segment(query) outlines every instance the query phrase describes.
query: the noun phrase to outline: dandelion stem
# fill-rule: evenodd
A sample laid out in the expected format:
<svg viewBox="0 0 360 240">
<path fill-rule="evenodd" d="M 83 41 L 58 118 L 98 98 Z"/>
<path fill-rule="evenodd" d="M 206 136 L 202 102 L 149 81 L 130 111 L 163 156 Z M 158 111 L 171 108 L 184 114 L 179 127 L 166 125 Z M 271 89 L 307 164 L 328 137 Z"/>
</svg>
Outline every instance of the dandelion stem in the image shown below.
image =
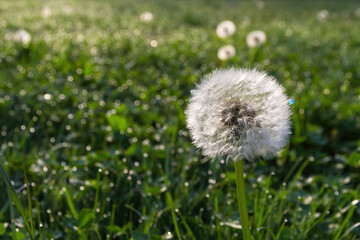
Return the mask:
<svg viewBox="0 0 360 240">
<path fill-rule="evenodd" d="M 239 161 L 235 161 L 236 185 L 237 195 L 237 196 L 241 222 L 243 235 L 243 239 L 246 240 L 251 240 L 250 227 L 246 202 L 245 187 L 244 181 L 243 166 L 243 160 L 237 160 Z"/>
</svg>

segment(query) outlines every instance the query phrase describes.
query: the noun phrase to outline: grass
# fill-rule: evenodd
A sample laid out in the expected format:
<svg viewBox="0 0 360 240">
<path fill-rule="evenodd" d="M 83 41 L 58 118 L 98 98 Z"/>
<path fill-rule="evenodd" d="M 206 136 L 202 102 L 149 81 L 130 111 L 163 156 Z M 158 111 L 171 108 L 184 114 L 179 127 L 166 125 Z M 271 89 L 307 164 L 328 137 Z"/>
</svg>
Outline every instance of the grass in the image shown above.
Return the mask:
<svg viewBox="0 0 360 240">
<path fill-rule="evenodd" d="M 258 10 L 256 2 L 214 1 L 93 1 L 47 1 L 3 0 L 0 6 L 0 160 L 4 170 L 0 186 L 0 239 L 31 239 L 31 235 L 38 239 L 241 239 L 242 234 L 235 191 L 236 187 L 234 165 L 221 159 L 211 160 L 202 156 L 200 151 L 193 146 L 185 126 L 184 110 L 191 90 L 204 74 L 221 67 L 256 67 L 276 77 L 293 100 L 293 133 L 289 144 L 275 160 L 244 165 L 247 200 L 252 235 L 256 239 L 355 239 L 360 237 L 360 151 L 360 97 L 359 45 L 360 39 L 360 17 L 354 13 L 360 6 L 356 1 L 302 1 L 298 3 L 279 1 L 266 1 L 264 9 Z M 246 35 L 253 30 L 263 30 L 267 35 L 267 42 L 261 48 L 249 49 L 245 42 Z M 217 38 L 215 29 L 220 20 L 232 20 L 237 26 L 236 34 L 224 40 Z M 11 34 L 22 28 L 31 33 L 32 39 L 28 45 L 6 39 L 6 34 Z M 232 44 L 237 52 L 235 57 L 225 62 L 217 60 L 217 49 L 226 44 Z M 139 16 L 144 10 L 154 13 L 154 20 L 149 23 L 140 22 Z M 327 20 L 320 23 L 315 15 L 324 8 L 330 12 Z M 42 17 L 42 10 L 47 5 L 52 11 L 52 16 Z M 12 199 L 6 194 L 7 188 Z M 14 209 L 11 200 L 16 204 Z"/>
</svg>

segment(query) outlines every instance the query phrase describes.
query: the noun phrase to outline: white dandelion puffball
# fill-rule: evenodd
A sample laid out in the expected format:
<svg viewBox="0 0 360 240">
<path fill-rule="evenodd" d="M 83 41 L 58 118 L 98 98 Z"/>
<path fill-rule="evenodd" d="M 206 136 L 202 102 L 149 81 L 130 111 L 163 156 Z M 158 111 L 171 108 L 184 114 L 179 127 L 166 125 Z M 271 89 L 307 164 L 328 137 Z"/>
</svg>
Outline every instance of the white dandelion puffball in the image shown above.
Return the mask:
<svg viewBox="0 0 360 240">
<path fill-rule="evenodd" d="M 256 4 L 257 6 L 257 8 L 261 10 L 264 9 L 265 5 L 265 2 L 264 1 L 260 1 Z"/>
<path fill-rule="evenodd" d="M 150 12 L 143 12 L 140 16 L 140 20 L 144 22 L 151 22 L 153 19 L 153 14 Z"/>
<path fill-rule="evenodd" d="M 265 43 L 267 38 L 266 39 L 266 35 L 263 31 L 257 30 L 258 31 L 253 31 L 248 34 L 246 38 L 246 42 L 248 46 L 252 48 L 253 47 L 257 47 Z"/>
<path fill-rule="evenodd" d="M 326 10 L 322 10 L 318 12 L 317 17 L 318 21 L 324 21 L 328 18 L 329 14 L 330 13 Z"/>
<path fill-rule="evenodd" d="M 13 33 L 7 33 L 5 36 L 6 39 L 11 41 L 20 42 L 26 45 L 30 43 L 31 41 L 31 37 L 30 33 L 25 30 L 21 29 Z"/>
<path fill-rule="evenodd" d="M 46 18 L 52 15 L 52 11 L 51 8 L 47 7 L 44 7 L 42 11 L 42 15 L 45 19 Z"/>
<path fill-rule="evenodd" d="M 216 32 L 217 36 L 221 38 L 225 38 L 234 34 L 236 29 L 236 28 L 235 24 L 231 21 L 229 19 L 218 24 L 217 29 L 216 27 Z"/>
<path fill-rule="evenodd" d="M 235 48 L 231 45 L 225 45 L 218 49 L 218 51 L 217 55 L 220 60 L 227 60 L 235 56 L 236 52 Z"/>
<path fill-rule="evenodd" d="M 251 161 L 258 159 L 268 159 L 274 157 L 287 143 L 291 126 L 289 120 L 291 113 L 287 97 L 284 93 L 283 87 L 278 84 L 275 78 L 269 76 L 265 73 L 249 69 L 237 69 L 231 68 L 223 70 L 216 70 L 210 74 L 205 76 L 199 85 L 192 91 L 188 106 L 185 112 L 187 121 L 187 126 L 190 131 L 191 136 L 195 145 L 203 150 L 203 154 L 209 157 L 223 156 L 230 157 L 234 162 L 241 159 Z"/>
<path fill-rule="evenodd" d="M 360 8 L 358 8 L 355 10 L 355 14 L 358 16 L 360 16 Z"/>
</svg>

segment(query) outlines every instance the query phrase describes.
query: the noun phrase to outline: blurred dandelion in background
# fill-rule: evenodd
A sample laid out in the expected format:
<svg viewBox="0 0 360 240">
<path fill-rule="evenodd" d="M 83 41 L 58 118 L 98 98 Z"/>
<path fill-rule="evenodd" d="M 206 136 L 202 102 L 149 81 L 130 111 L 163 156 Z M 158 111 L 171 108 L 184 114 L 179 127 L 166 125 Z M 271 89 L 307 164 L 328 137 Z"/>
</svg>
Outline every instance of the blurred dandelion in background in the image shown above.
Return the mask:
<svg viewBox="0 0 360 240">
<path fill-rule="evenodd" d="M 244 19 L 241 24 L 242 27 L 244 28 L 250 25 L 251 23 L 250 19 L 248 18 L 244 18 Z"/>
<path fill-rule="evenodd" d="M 265 8 L 265 2 L 263 1 L 258 1 L 260 2 L 256 2 L 258 3 L 256 4 L 258 9 L 262 10 L 263 9 Z"/>
<path fill-rule="evenodd" d="M 355 14 L 360 17 L 360 8 L 358 8 L 355 10 Z"/>
<path fill-rule="evenodd" d="M 65 13 L 67 15 L 68 15 L 72 14 L 73 10 L 71 6 L 65 5 L 65 7 L 64 5 L 62 9 L 63 13 Z"/>
<path fill-rule="evenodd" d="M 145 11 L 147 12 L 143 12 L 140 16 L 140 20 L 144 22 L 151 22 L 153 19 L 153 14 L 151 12 Z"/>
<path fill-rule="evenodd" d="M 329 16 L 329 12 L 326 10 L 322 10 L 318 12 L 317 17 L 318 21 L 322 21 L 321 22 L 326 20 Z"/>
<path fill-rule="evenodd" d="M 226 20 L 218 24 L 218 25 L 216 29 L 216 33 L 219 38 L 225 38 L 230 36 L 234 34 L 236 29 L 236 28 L 235 24 L 231 21 L 230 20 Z"/>
<path fill-rule="evenodd" d="M 51 8 L 50 8 L 46 6 L 46 8 L 45 6 L 42 11 L 42 15 L 45 19 L 46 18 L 52 15 L 52 11 Z"/>
<path fill-rule="evenodd" d="M 253 31 L 248 34 L 246 38 L 246 42 L 249 47 L 257 47 L 265 43 L 267 38 L 265 33 L 263 31 L 259 30 L 255 31 Z"/>
<path fill-rule="evenodd" d="M 227 45 L 220 47 L 218 50 L 218 51 L 217 55 L 220 60 L 227 60 L 235 56 L 236 52 L 235 48 L 231 45 Z"/>
<path fill-rule="evenodd" d="M 30 33 L 25 30 L 21 29 L 13 33 L 6 33 L 5 35 L 5 39 L 9 41 L 21 42 L 22 43 L 26 45 L 30 43 L 31 41 L 31 37 Z"/>
</svg>

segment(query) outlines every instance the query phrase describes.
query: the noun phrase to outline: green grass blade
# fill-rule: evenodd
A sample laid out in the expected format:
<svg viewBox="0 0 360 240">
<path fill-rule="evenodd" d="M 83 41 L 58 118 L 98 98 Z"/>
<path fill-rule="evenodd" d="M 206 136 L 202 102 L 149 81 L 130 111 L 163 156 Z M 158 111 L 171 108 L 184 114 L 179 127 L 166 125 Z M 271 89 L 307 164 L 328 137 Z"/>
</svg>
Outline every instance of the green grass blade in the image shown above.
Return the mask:
<svg viewBox="0 0 360 240">
<path fill-rule="evenodd" d="M 68 188 L 66 187 L 65 187 L 66 189 L 65 193 L 66 197 L 66 201 L 67 203 L 71 213 L 73 217 L 77 220 L 78 220 L 78 214 L 74 206 L 74 204 L 72 200 L 72 197 Z"/>
<path fill-rule="evenodd" d="M 94 205 L 93 210 L 95 214 L 96 212 L 96 211 L 98 203 L 99 196 L 100 182 L 100 174 L 101 174 L 99 170 L 97 174 L 96 187 L 96 192 Z"/>
<path fill-rule="evenodd" d="M 29 184 L 25 169 L 24 165 L 23 164 L 23 169 L 25 181 L 27 192 L 28 208 L 28 213 L 30 225 L 31 230 L 34 234 L 34 226 L 32 212 L 32 204 L 30 191 Z"/>
<path fill-rule="evenodd" d="M 221 239 L 220 226 L 219 220 L 220 219 L 216 218 L 216 223 L 217 235 L 217 239 L 219 240 Z M 219 212 L 218 202 L 218 198 L 216 196 L 215 199 L 215 211 L 218 212 Z"/>
<path fill-rule="evenodd" d="M 176 218 L 175 212 L 173 199 L 172 198 L 169 192 L 166 192 L 166 196 L 167 204 L 170 208 L 172 216 L 172 218 L 175 229 L 177 236 L 178 239 L 180 240 L 182 239 L 180 233 L 177 223 Z"/>
<path fill-rule="evenodd" d="M 25 224 L 25 226 L 32 240 L 35 240 L 34 233 L 27 220 L 26 211 L 25 211 L 20 199 L 14 190 L 12 186 L 11 182 L 4 169 L 1 163 L 0 164 L 0 174 L 2 178 L 5 182 L 11 197 L 20 215 L 23 219 Z"/>
<path fill-rule="evenodd" d="M 44 228 L 40 227 L 41 222 L 41 218 L 40 213 L 41 213 L 39 203 L 37 199 L 35 201 L 35 206 L 37 210 L 37 221 L 39 225 L 39 239 L 41 240 L 45 239 L 43 237 L 43 229 Z"/>
<path fill-rule="evenodd" d="M 196 239 L 191 229 L 187 223 L 185 219 L 180 212 L 179 210 L 178 214 L 180 217 L 182 221 L 182 222 L 184 225 L 189 235 L 190 235 L 192 240 L 196 240 Z"/>
<path fill-rule="evenodd" d="M 343 238 L 348 236 L 355 228 L 360 227 L 360 222 L 358 222 L 356 223 L 350 227 L 348 229 L 344 234 L 342 237 Z"/>
<path fill-rule="evenodd" d="M 7 189 L 9 202 L 10 204 L 10 209 L 11 223 L 12 237 L 14 240 L 18 239 L 16 237 L 16 233 L 15 218 L 14 209 L 12 204 L 12 200 L 11 196 L 10 191 L 11 190 Z"/>
<path fill-rule="evenodd" d="M 343 231 L 346 225 L 349 224 L 350 220 L 353 215 L 355 208 L 355 206 L 352 206 L 348 212 L 348 214 L 347 214 L 345 219 L 342 223 L 337 233 L 334 238 L 334 240 L 338 240 L 340 238 L 341 234 Z"/>
</svg>

